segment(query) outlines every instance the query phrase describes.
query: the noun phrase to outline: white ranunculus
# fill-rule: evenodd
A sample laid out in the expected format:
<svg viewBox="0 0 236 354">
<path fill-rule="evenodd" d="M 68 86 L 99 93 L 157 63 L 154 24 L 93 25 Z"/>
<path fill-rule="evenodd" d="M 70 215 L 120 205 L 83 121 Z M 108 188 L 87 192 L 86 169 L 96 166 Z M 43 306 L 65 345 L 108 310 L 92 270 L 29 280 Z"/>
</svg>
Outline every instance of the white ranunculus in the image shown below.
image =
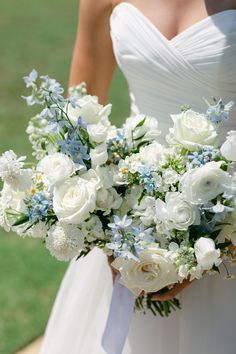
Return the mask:
<svg viewBox="0 0 236 354">
<path fill-rule="evenodd" d="M 159 199 L 156 200 L 156 217 L 158 221 L 164 223 L 167 229 L 187 230 L 190 225 L 196 224 L 200 224 L 200 214 L 199 210 L 196 206 L 185 200 L 183 194 L 176 192 L 168 192 L 165 199 L 165 203 Z"/>
<path fill-rule="evenodd" d="M 92 182 L 76 176 L 69 179 L 54 188 L 53 204 L 53 208 L 59 220 L 71 224 L 79 224 L 88 218 L 90 214 L 95 210 L 96 204 L 96 184 Z"/>
<path fill-rule="evenodd" d="M 161 133 L 159 129 L 158 128 L 158 122 L 156 118 L 147 116 L 141 114 L 139 115 L 130 117 L 126 119 L 124 126 L 124 132 L 129 145 L 133 145 L 134 142 L 139 143 L 138 139 L 149 140 L 156 140 L 157 138 Z M 139 126 L 137 125 L 142 124 Z"/>
<path fill-rule="evenodd" d="M 88 124 L 96 124 L 100 122 L 102 118 L 106 115 L 108 116 L 110 114 L 111 106 L 110 104 L 104 107 L 100 104 L 98 102 L 98 98 L 95 96 L 86 95 L 86 96 L 80 98 L 79 97 L 77 102 L 78 106 L 77 108 L 73 108 L 71 104 L 68 105 L 68 114 L 69 118 L 73 124 L 76 124 L 78 120 L 80 117 Z"/>
<path fill-rule="evenodd" d="M 76 169 L 74 164 L 72 160 L 66 155 L 61 153 L 57 153 L 50 155 L 46 156 L 38 163 L 37 170 L 42 173 L 43 173 L 46 178 L 46 180 L 50 185 L 54 185 L 63 181 L 67 179 L 71 176 L 72 176 Z"/>
<path fill-rule="evenodd" d="M 181 180 L 181 188 L 187 200 L 194 204 L 204 204 L 213 199 L 220 194 L 226 191 L 231 189 L 232 185 L 232 180 L 229 174 L 220 168 L 222 162 L 211 162 L 201 167 L 190 170 L 184 174 Z"/>
<path fill-rule="evenodd" d="M 144 250 L 140 255 L 140 260 L 136 261 L 132 259 L 125 259 L 122 257 L 117 258 L 112 264 L 121 274 L 121 283 L 129 289 L 135 296 L 139 296 L 142 291 L 144 291 L 148 293 L 152 292 L 156 292 L 169 285 L 176 283 L 178 280 L 178 275 L 175 267 L 168 257 L 168 251 L 164 249 L 159 249 L 155 247 Z"/>
<path fill-rule="evenodd" d="M 70 224 L 65 225 L 60 223 L 57 223 L 51 227 L 48 232 L 48 236 L 46 239 L 46 248 L 50 251 L 51 255 L 55 257 L 61 261 L 68 261 L 78 255 L 83 248 L 84 244 L 84 236 L 82 232 L 79 228 L 74 225 L 68 225 Z"/>
<path fill-rule="evenodd" d="M 96 205 L 97 203 L 97 209 L 105 212 L 104 215 L 106 215 L 110 213 L 111 209 L 117 209 L 121 206 L 122 202 L 122 198 L 119 195 L 114 188 L 107 189 L 103 188 L 100 188 L 97 192 L 97 200 Z"/>
<path fill-rule="evenodd" d="M 92 163 L 92 166 L 102 165 L 105 164 L 108 159 L 107 146 L 106 144 L 101 144 L 95 147 L 95 148 L 90 150 L 90 155 Z"/>
<path fill-rule="evenodd" d="M 221 147 L 220 151 L 221 151 L 222 156 L 231 161 L 236 161 L 236 131 L 231 131 L 229 132 L 226 140 Z"/>
<path fill-rule="evenodd" d="M 190 109 L 179 114 L 175 115 L 171 115 L 174 124 L 173 128 L 170 128 L 170 134 L 168 138 L 169 140 L 173 140 L 173 142 L 186 148 L 190 150 L 195 150 L 196 148 L 200 148 L 205 145 L 209 145 L 211 146 L 215 144 L 217 137 L 217 133 L 214 125 L 208 120 L 207 116 L 198 113 Z"/>
<path fill-rule="evenodd" d="M 218 266 L 221 262 L 220 256 L 221 254 L 220 250 L 215 248 L 215 244 L 213 240 L 209 238 L 201 237 L 201 238 L 197 240 L 194 246 L 195 253 L 197 260 L 198 264 L 205 270 L 211 270 L 214 265 Z"/>
<path fill-rule="evenodd" d="M 87 131 L 91 140 L 97 143 L 101 143 L 106 141 L 107 136 L 108 132 L 108 128 L 102 124 L 98 123 L 99 124 L 89 124 L 87 127 Z"/>
</svg>

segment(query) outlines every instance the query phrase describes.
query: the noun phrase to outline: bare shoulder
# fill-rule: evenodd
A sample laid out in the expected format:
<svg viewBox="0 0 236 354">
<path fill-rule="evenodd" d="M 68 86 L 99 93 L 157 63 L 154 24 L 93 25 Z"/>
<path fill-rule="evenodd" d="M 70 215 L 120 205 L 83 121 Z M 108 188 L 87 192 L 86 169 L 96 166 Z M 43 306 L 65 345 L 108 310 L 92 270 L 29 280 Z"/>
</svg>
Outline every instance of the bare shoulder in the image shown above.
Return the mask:
<svg viewBox="0 0 236 354">
<path fill-rule="evenodd" d="M 80 11 L 87 14 L 88 13 L 92 18 L 95 16 L 99 16 L 108 12 L 112 10 L 112 0 L 80 0 Z"/>
</svg>

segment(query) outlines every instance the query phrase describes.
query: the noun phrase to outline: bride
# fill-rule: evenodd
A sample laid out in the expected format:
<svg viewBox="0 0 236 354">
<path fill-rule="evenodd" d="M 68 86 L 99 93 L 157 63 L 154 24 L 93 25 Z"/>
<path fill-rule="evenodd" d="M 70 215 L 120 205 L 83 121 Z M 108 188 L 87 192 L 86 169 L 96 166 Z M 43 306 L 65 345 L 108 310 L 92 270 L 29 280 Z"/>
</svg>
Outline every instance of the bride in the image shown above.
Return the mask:
<svg viewBox="0 0 236 354">
<path fill-rule="evenodd" d="M 81 0 L 78 32 L 72 64 L 70 85 L 86 81 L 89 93 L 98 96 L 101 103 L 105 103 L 114 70 L 117 63 L 127 79 L 131 101 L 131 115 L 141 112 L 157 118 L 164 137 L 171 124 L 170 113 L 176 113 L 182 103 L 189 103 L 196 111 L 204 111 L 206 107 L 202 97 L 209 99 L 212 95 L 228 100 L 236 100 L 236 1 L 220 0 L 137 0 L 122 2 L 115 0 Z M 235 332 L 236 324 L 236 280 L 226 281 L 222 275 L 211 276 L 207 275 L 201 280 L 176 286 L 171 292 L 155 298 L 162 300 L 178 295 L 183 308 L 166 319 L 149 314 L 145 315 L 134 312 L 123 354 L 236 354 Z M 112 275 L 105 256 L 100 250 L 95 249 L 85 258 L 71 263 L 60 288 L 47 328 L 42 348 L 40 354 L 104 354 L 101 344 L 101 339 L 106 322 L 112 293 Z M 222 139 L 228 130 L 236 129 L 236 109 L 234 109 L 231 120 L 225 123 L 221 132 Z M 236 270 L 229 268 L 230 274 L 236 274 Z M 222 267 L 223 276 L 225 271 Z"/>
</svg>

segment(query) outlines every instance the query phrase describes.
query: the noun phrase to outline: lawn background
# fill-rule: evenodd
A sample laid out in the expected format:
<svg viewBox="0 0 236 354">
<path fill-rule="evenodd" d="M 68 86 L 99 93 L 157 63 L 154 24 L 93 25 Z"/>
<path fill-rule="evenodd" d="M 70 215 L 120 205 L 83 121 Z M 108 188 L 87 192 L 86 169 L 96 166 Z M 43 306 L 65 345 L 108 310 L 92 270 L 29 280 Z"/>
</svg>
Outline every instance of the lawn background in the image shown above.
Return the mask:
<svg viewBox="0 0 236 354">
<path fill-rule="evenodd" d="M 1 50 L 0 65 L 0 153 L 11 148 L 19 154 L 26 154 L 30 156 L 31 151 L 25 132 L 27 121 L 34 113 L 33 109 L 28 109 L 20 96 L 27 93 L 24 88 L 22 77 L 35 68 L 42 74 L 47 74 L 54 77 L 66 87 L 68 79 L 70 62 L 77 25 L 78 0 L 0 0 L 0 46 Z M 38 336 L 43 333 L 55 295 L 67 265 L 51 258 L 40 240 L 22 239 L 15 235 L 6 233 L 0 230 L 0 354 L 11 354 Z M 126 84 L 121 74 L 117 72 L 114 78 L 109 99 L 113 104 L 113 121 L 119 124 L 129 112 L 129 102 Z"/>
</svg>

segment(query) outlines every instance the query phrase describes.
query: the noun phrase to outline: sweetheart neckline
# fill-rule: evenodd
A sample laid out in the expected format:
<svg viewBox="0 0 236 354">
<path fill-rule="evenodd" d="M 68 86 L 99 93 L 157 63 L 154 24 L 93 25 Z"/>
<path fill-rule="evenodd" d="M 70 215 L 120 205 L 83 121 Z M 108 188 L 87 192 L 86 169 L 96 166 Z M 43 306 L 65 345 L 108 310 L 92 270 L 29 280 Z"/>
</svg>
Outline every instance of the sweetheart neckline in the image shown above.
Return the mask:
<svg viewBox="0 0 236 354">
<path fill-rule="evenodd" d="M 122 6 L 126 6 L 136 11 L 136 13 L 144 19 L 147 24 L 155 30 L 157 34 L 161 35 L 168 43 L 172 43 L 173 42 L 177 39 L 183 36 L 195 28 L 212 19 L 232 12 L 236 13 L 236 9 L 228 9 L 209 15 L 202 19 L 194 23 L 170 39 L 167 38 L 151 20 L 137 7 L 134 5 L 128 2 L 122 2 L 120 3 L 114 7 L 113 7 L 110 18 L 114 15 L 117 10 Z"/>
</svg>

